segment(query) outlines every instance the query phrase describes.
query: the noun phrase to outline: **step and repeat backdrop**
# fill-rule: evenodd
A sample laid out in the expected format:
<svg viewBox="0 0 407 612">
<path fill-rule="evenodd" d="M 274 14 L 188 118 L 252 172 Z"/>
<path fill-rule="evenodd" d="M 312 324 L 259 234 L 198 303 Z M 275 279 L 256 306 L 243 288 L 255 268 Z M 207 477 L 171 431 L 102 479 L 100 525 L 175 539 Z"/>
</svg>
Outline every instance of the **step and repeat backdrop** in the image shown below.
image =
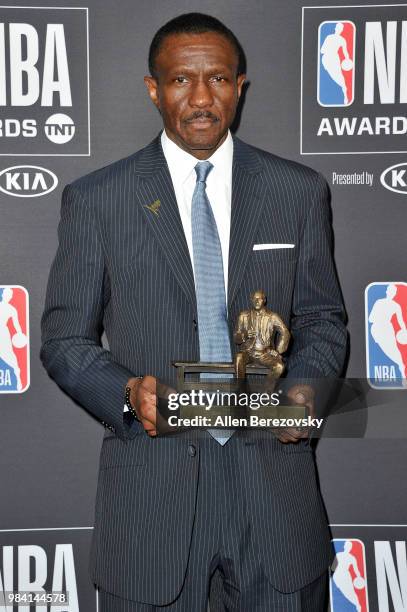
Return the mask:
<svg viewBox="0 0 407 612">
<path fill-rule="evenodd" d="M 367 379 L 372 388 L 401 393 L 407 365 L 407 127 L 407 4 L 328 3 L 303 6 L 298 0 L 285 3 L 267 0 L 186 1 L 140 0 L 89 0 L 84 6 L 45 1 L 38 6 L 28 0 L 23 5 L 0 6 L 0 437 L 1 494 L 0 515 L 0 590 L 70 591 L 69 605 L 38 602 L 37 611 L 96 612 L 97 594 L 87 575 L 102 427 L 57 388 L 40 364 L 40 322 L 49 270 L 56 248 L 61 195 L 64 184 L 137 150 L 152 140 L 161 128 L 160 117 L 148 99 L 142 78 L 147 72 L 147 50 L 153 34 L 164 22 L 180 13 L 197 10 L 219 17 L 239 36 L 248 57 L 248 85 L 237 132 L 244 141 L 311 166 L 324 174 L 331 188 L 336 261 L 349 320 L 350 348 L 347 376 Z M 374 428 L 366 415 L 343 433 L 320 439 L 317 450 L 319 475 L 337 553 L 337 569 L 331 584 L 331 611 L 407 611 L 407 492 L 405 470 L 407 455 L 405 418 L 407 398 L 398 404 L 398 419 L 393 421 L 394 406 L 376 405 Z M 11 612 L 13 608 L 0 602 L 0 612 Z"/>
</svg>

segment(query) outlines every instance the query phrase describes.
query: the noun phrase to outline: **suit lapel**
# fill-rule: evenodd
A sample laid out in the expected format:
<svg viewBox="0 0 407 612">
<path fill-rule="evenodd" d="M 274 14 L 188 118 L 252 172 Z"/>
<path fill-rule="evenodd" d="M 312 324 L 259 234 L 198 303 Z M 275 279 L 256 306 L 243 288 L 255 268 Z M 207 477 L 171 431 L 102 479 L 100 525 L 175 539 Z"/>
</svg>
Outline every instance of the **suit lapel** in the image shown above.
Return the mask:
<svg viewBox="0 0 407 612">
<path fill-rule="evenodd" d="M 232 175 L 232 197 L 229 257 L 228 294 L 228 307 L 230 308 L 240 287 L 247 264 L 252 251 L 255 236 L 263 205 L 266 187 L 261 171 L 262 167 L 260 160 L 253 149 L 238 139 L 234 137 L 234 151 Z M 250 286 L 249 292 L 259 288 Z"/>
<path fill-rule="evenodd" d="M 160 136 L 144 149 L 142 154 L 135 162 L 135 172 L 140 176 L 135 196 L 144 216 L 174 274 L 175 277 L 196 312 L 196 301 L 194 279 L 190 256 L 168 167 L 160 143 Z M 259 222 L 266 189 L 266 185 L 261 170 L 263 165 L 253 149 L 238 139 L 234 137 L 234 147 L 232 177 L 232 195 L 228 285 L 228 305 L 230 309 L 240 287 L 248 260 L 252 250 L 257 227 Z M 252 286 L 249 291 L 258 289 Z"/>
<path fill-rule="evenodd" d="M 140 178 L 136 194 L 136 198 L 149 227 L 153 233 L 175 277 L 196 312 L 196 302 L 193 272 L 189 252 L 169 171 L 158 136 L 143 152 L 142 159 L 137 160 L 136 171 Z"/>
</svg>

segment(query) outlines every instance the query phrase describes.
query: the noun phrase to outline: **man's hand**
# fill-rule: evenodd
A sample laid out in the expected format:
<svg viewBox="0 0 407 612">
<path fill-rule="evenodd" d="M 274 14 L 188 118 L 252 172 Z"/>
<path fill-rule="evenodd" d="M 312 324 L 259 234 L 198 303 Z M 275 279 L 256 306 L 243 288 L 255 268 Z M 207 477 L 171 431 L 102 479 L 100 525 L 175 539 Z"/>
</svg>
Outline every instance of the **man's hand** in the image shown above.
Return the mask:
<svg viewBox="0 0 407 612">
<path fill-rule="evenodd" d="M 298 384 L 290 388 L 287 393 L 287 397 L 292 400 L 295 405 L 302 405 L 308 408 L 311 417 L 315 416 L 314 405 L 314 398 L 315 394 L 313 389 L 311 386 Z M 277 436 L 280 441 L 284 443 L 298 443 L 300 439 L 308 438 L 309 433 L 309 428 L 287 428 L 277 430 Z"/>
<path fill-rule="evenodd" d="M 142 379 L 132 378 L 127 383 L 131 390 L 130 395 L 130 402 L 146 432 L 151 437 L 157 436 L 157 379 L 152 376 L 144 376 Z"/>
</svg>

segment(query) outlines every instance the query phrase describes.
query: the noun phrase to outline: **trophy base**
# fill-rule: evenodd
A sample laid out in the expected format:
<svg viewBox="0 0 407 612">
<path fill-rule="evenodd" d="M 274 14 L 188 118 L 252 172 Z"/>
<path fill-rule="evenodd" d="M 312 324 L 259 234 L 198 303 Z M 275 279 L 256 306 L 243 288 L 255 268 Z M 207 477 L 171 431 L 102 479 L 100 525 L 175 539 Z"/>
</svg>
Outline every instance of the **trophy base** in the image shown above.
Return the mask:
<svg viewBox="0 0 407 612">
<path fill-rule="evenodd" d="M 234 363 L 214 362 L 207 362 L 177 361 L 172 363 L 177 369 L 177 385 L 179 389 L 185 389 L 192 388 L 193 382 L 185 381 L 185 374 L 191 374 L 212 373 L 229 375 L 231 374 L 236 375 Z M 263 366 L 253 365 L 246 365 L 246 374 L 253 375 L 260 375 L 267 376 L 269 373 L 269 369 Z M 235 379 L 240 381 L 243 379 Z"/>
<path fill-rule="evenodd" d="M 177 369 L 177 393 L 187 393 L 193 391 L 203 391 L 209 393 L 219 392 L 220 396 L 233 394 L 235 398 L 235 403 L 227 405 L 212 404 L 210 410 L 211 415 L 214 419 L 218 417 L 223 418 L 243 418 L 249 414 L 255 414 L 261 419 L 303 419 L 308 417 L 309 412 L 306 406 L 292 404 L 290 400 L 280 391 L 273 393 L 279 378 L 270 379 L 270 369 L 260 365 L 247 365 L 246 374 L 264 378 L 262 382 L 250 382 L 246 379 L 236 378 L 234 363 L 219 363 L 179 361 L 172 363 Z M 258 396 L 269 394 L 270 402 L 254 408 L 250 405 L 242 403 L 242 399 L 253 397 L 254 394 Z M 185 405 L 180 408 L 183 418 L 194 418 L 197 414 L 197 406 Z M 217 374 L 216 379 L 204 378 L 194 380 L 186 380 L 185 376 L 191 374 Z M 278 403 L 270 396 L 278 396 Z M 225 378 L 220 378 L 223 373 Z"/>
</svg>

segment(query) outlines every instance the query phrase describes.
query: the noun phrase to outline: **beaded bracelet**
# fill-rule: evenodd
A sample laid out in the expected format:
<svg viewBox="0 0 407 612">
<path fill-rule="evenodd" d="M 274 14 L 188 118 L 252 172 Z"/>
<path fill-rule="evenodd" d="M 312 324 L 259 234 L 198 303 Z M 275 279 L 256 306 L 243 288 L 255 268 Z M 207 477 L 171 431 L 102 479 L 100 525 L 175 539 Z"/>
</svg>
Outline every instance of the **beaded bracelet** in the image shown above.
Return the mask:
<svg viewBox="0 0 407 612">
<path fill-rule="evenodd" d="M 139 421 L 137 414 L 130 401 L 131 388 L 128 386 L 126 386 L 125 393 L 125 403 L 135 420 Z M 142 377 L 138 377 L 138 381 L 142 379 Z"/>
</svg>

